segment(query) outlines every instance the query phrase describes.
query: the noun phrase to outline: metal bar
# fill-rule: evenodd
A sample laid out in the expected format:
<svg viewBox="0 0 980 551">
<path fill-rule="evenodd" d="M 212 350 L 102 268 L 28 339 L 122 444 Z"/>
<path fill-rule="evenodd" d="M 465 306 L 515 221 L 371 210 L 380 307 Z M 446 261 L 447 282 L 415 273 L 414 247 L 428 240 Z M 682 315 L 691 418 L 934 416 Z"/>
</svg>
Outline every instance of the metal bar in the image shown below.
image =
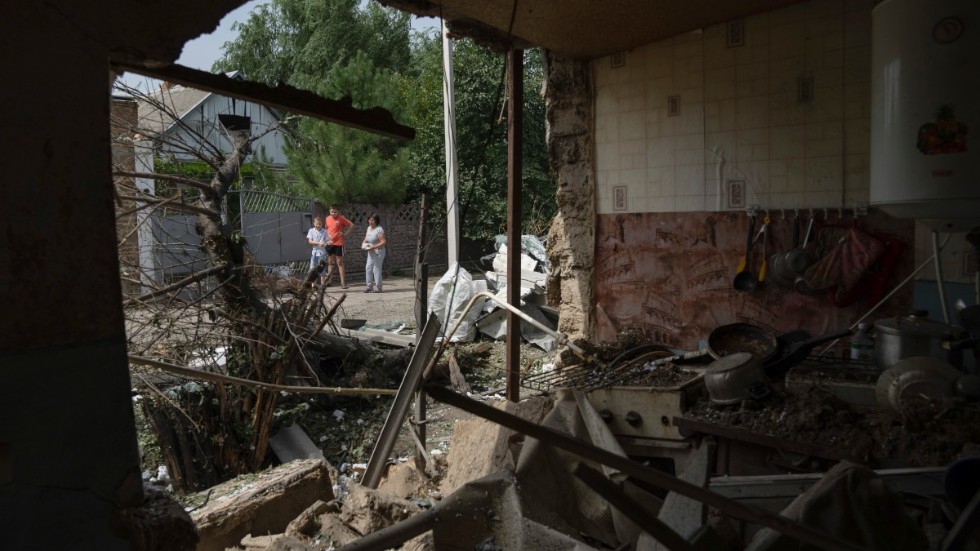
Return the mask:
<svg viewBox="0 0 980 551">
<path fill-rule="evenodd" d="M 572 473 L 646 532 L 671 551 L 694 551 L 693 545 L 657 517 L 646 514 L 644 507 L 638 502 L 629 496 L 618 486 L 613 483 L 600 472 L 579 462 Z"/>
<path fill-rule="evenodd" d="M 439 329 L 439 322 L 437 316 L 431 315 L 422 333 L 418 346 L 416 346 L 382 430 L 371 456 L 361 484 L 372 489 L 376 489 L 380 480 L 383 467 L 394 444 L 409 407 L 422 379 L 423 368 L 426 364 Z"/>
<path fill-rule="evenodd" d="M 938 232 L 934 230 L 931 233 L 931 237 L 933 252 L 934 266 L 938 295 L 945 324 L 949 325 L 951 323 L 949 311 L 946 299 L 945 288 L 942 265 L 941 252 L 941 248 L 939 245 Z"/>
<path fill-rule="evenodd" d="M 523 50 L 513 48 L 507 54 L 508 72 L 508 164 L 507 237 L 508 251 L 506 268 L 508 280 L 506 289 L 507 303 L 519 307 L 521 288 L 521 263 L 522 243 L 521 239 L 522 203 L 522 140 L 523 118 Z M 517 317 L 511 309 L 507 314 L 506 342 L 505 352 L 506 360 L 506 398 L 516 403 L 520 398 L 520 359 L 521 325 Z"/>
<path fill-rule="evenodd" d="M 908 283 L 913 280 L 916 275 L 933 261 L 946 245 L 951 235 L 948 233 L 942 244 L 939 246 L 938 251 L 934 250 L 933 254 L 929 258 L 924 261 L 910 274 L 876 304 L 855 321 L 849 328 L 852 331 L 856 329 L 860 323 L 872 314 L 895 294 L 900 290 Z M 822 356 L 832 349 L 837 343 L 839 339 L 833 341 L 816 355 Z"/>
<path fill-rule="evenodd" d="M 592 460 L 611 467 L 639 480 L 701 502 L 737 519 L 765 526 L 809 544 L 828 550 L 858 550 L 863 548 L 802 524 L 796 521 L 736 501 L 633 461 L 628 458 L 595 446 L 549 427 L 544 427 L 459 394 L 445 387 L 430 384 L 425 387 L 428 394 L 435 399 L 569 452 L 584 459 Z"/>
</svg>

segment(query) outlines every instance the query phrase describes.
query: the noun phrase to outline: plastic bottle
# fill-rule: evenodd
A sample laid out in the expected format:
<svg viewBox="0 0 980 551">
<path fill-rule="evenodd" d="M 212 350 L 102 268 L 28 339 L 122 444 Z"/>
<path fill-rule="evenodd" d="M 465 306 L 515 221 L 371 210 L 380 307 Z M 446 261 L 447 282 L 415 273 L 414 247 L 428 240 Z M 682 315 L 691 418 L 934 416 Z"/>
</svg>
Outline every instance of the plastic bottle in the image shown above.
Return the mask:
<svg viewBox="0 0 980 551">
<path fill-rule="evenodd" d="M 862 322 L 858 326 L 857 333 L 851 338 L 850 357 L 852 360 L 865 361 L 873 361 L 874 353 L 874 341 L 871 336 L 871 323 Z"/>
</svg>

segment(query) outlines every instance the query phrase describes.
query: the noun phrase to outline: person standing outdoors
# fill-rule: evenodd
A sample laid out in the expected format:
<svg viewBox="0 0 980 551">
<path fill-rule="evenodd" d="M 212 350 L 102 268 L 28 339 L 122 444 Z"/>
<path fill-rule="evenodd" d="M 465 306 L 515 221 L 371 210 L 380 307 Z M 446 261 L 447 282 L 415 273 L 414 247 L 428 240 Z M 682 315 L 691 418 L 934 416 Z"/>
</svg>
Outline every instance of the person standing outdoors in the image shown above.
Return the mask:
<svg viewBox="0 0 980 551">
<path fill-rule="evenodd" d="M 344 239 L 354 228 L 354 224 L 340 213 L 338 206 L 334 204 L 329 206 L 329 216 L 324 220 L 329 240 L 326 246 L 328 269 L 326 279 L 326 286 L 332 282 L 333 264 L 336 264 L 340 279 L 341 289 L 347 289 L 343 260 L 344 252 Z"/>
<path fill-rule="evenodd" d="M 307 235 L 308 244 L 312 246 L 312 252 L 310 262 L 310 270 L 314 270 L 320 262 L 326 263 L 327 257 L 325 246 L 328 238 L 326 230 L 320 217 L 315 217 L 313 220 L 314 227 L 309 229 Z M 319 277 L 320 283 L 322 286 L 327 279 L 322 270 Z"/>
<path fill-rule="evenodd" d="M 367 252 L 367 257 L 365 269 L 366 285 L 365 293 L 382 293 L 382 270 L 386 249 L 386 241 L 384 229 L 380 225 L 380 216 L 377 212 L 368 217 L 368 228 L 361 247 Z"/>
</svg>

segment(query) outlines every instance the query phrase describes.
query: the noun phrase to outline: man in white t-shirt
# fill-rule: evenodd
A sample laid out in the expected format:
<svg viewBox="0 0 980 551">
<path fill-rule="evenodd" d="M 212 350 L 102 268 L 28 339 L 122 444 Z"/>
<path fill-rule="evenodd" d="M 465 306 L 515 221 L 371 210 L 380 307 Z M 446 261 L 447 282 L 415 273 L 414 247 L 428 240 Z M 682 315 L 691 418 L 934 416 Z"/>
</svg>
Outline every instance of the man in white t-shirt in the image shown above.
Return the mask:
<svg viewBox="0 0 980 551">
<path fill-rule="evenodd" d="M 310 263 L 310 270 L 314 270 L 320 262 L 324 262 L 324 269 L 321 269 L 319 279 L 321 286 L 326 282 L 326 261 L 327 259 L 325 246 L 328 242 L 327 232 L 320 217 L 313 218 L 314 227 L 308 230 L 307 236 L 308 244 L 312 246 L 312 251 Z"/>
</svg>

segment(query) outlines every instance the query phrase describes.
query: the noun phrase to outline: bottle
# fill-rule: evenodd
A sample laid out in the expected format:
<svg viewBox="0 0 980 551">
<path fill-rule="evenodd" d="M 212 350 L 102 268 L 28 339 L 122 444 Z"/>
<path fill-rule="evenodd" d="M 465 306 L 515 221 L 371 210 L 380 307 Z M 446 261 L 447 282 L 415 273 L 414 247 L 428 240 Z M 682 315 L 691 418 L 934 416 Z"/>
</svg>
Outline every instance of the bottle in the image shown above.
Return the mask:
<svg viewBox="0 0 980 551">
<path fill-rule="evenodd" d="M 851 338 L 850 357 L 852 360 L 865 361 L 873 361 L 874 351 L 874 342 L 871 336 L 871 324 L 863 322 L 859 323 L 857 333 Z"/>
</svg>

